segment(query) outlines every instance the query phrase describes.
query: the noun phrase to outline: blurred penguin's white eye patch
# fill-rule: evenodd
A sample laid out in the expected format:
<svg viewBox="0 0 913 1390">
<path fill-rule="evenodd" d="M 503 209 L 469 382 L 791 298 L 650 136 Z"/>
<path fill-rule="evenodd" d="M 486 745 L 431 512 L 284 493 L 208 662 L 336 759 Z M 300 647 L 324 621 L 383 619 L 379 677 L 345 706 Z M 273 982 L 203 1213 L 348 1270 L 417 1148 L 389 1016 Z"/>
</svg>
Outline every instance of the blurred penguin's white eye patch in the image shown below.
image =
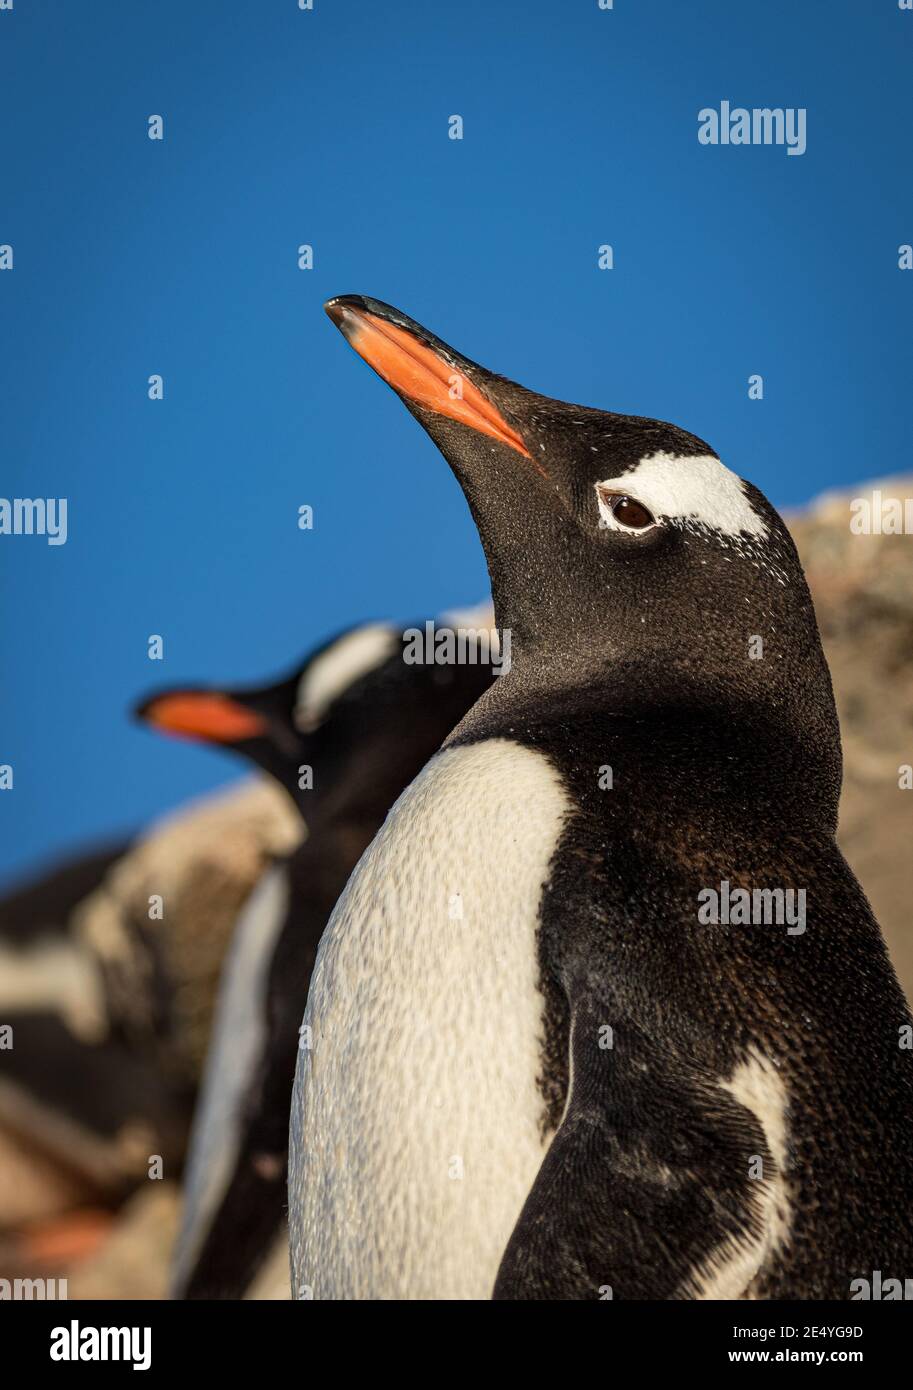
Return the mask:
<svg viewBox="0 0 913 1390">
<path fill-rule="evenodd" d="M 397 632 L 387 624 L 368 624 L 345 633 L 312 660 L 306 668 L 299 683 L 292 721 L 300 732 L 312 732 L 326 717 L 332 704 L 356 681 L 378 666 L 393 653 L 397 645 Z"/>
<path fill-rule="evenodd" d="M 600 525 L 607 529 L 635 533 L 642 533 L 653 529 L 658 523 L 652 513 L 637 498 L 625 493 L 607 491 L 604 484 L 598 484 L 596 488 L 600 517 Z"/>
<path fill-rule="evenodd" d="M 714 455 L 680 456 L 660 452 L 643 459 L 627 473 L 596 483 L 601 514 L 603 510 L 602 495 L 630 494 L 656 518 L 683 524 L 700 526 L 727 536 L 765 537 L 769 528 L 751 505 L 740 478 L 730 470 Z"/>
</svg>

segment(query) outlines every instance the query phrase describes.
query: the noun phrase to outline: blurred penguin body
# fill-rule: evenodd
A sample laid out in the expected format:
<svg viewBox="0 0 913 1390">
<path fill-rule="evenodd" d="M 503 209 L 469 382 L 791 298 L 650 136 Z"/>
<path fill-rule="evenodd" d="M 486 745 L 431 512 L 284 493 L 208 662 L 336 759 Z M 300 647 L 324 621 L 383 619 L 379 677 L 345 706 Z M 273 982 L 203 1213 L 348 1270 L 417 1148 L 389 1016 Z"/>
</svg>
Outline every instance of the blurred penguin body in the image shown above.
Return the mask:
<svg viewBox="0 0 913 1390">
<path fill-rule="evenodd" d="M 183 1162 L 198 1075 L 209 1032 L 217 977 L 233 922 L 250 889 L 275 854 L 291 848 L 300 836 L 297 814 L 283 793 L 266 781 L 205 798 L 162 819 L 133 840 L 62 865 L 9 892 L 0 902 L 0 1021 L 13 1027 L 13 1046 L 0 1055 L 0 1228 L 52 1221 L 77 1206 L 114 1206 L 148 1177 L 150 1155 L 160 1155 L 169 1176 L 176 1176 Z M 162 916 L 149 914 L 154 897 L 163 900 Z"/>
<path fill-rule="evenodd" d="M 237 941 L 224 980 L 217 1028 L 194 1133 L 184 1217 L 175 1266 L 175 1297 L 241 1297 L 257 1277 L 285 1227 L 288 1115 L 303 1009 L 321 935 L 340 892 L 393 802 L 492 680 L 490 609 L 450 616 L 467 634 L 470 660 L 456 665 L 406 662 L 404 632 L 388 624 L 371 624 L 348 631 L 319 649 L 290 678 L 256 690 L 219 692 L 216 704 L 211 691 L 169 691 L 144 703 L 140 714 L 155 726 L 205 739 L 207 720 L 214 714 L 220 729 L 244 730 L 243 740 L 217 739 L 271 771 L 293 795 L 308 829 L 303 845 L 272 871 L 239 919 Z"/>
<path fill-rule="evenodd" d="M 170 1161 L 180 1157 L 190 1098 L 161 1075 L 155 1055 L 131 1045 L 112 1006 L 104 964 L 78 931 L 78 909 L 130 849 L 123 844 L 63 865 L 7 895 L 0 904 L 0 1019 L 12 1029 L 11 1046 L 0 1050 L 0 1227 L 8 1228 L 49 1221 L 65 1211 L 84 1204 L 103 1205 L 120 1200 L 147 1172 L 146 1155 L 163 1151 Z"/>
</svg>

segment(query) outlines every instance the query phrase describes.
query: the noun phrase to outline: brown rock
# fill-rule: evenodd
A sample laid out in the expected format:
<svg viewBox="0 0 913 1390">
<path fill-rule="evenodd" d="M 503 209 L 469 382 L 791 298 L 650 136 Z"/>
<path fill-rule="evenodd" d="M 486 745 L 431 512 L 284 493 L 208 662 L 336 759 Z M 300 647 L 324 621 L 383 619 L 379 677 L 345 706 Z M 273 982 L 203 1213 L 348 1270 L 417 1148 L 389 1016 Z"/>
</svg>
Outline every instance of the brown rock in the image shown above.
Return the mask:
<svg viewBox="0 0 913 1390">
<path fill-rule="evenodd" d="M 913 478 L 898 477 L 822 497 L 804 512 L 788 518 L 811 587 L 836 696 L 844 750 L 844 781 L 838 839 L 876 914 L 907 996 L 913 1000 L 913 790 L 901 790 L 898 784 L 900 766 L 913 764 L 913 535 L 856 535 L 850 531 L 852 497 L 870 496 L 877 486 L 886 497 L 913 497 Z"/>
</svg>

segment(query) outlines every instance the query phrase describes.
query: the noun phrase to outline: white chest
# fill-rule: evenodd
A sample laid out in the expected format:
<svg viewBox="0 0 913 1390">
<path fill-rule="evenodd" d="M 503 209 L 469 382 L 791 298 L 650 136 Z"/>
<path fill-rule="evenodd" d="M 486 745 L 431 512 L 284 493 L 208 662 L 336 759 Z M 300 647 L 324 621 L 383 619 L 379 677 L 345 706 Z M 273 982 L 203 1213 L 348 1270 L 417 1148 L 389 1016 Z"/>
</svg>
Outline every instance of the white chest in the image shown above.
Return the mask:
<svg viewBox="0 0 913 1390">
<path fill-rule="evenodd" d="M 324 933 L 305 1015 L 311 1046 L 300 1053 L 291 1117 L 290 1216 L 294 1296 L 322 1298 L 488 1298 L 508 1239 L 544 1156 L 543 1101 L 538 1085 L 543 1027 L 536 934 L 539 899 L 570 803 L 558 777 L 544 756 L 505 740 L 493 740 L 438 754 L 399 800 L 355 871 Z"/>
</svg>

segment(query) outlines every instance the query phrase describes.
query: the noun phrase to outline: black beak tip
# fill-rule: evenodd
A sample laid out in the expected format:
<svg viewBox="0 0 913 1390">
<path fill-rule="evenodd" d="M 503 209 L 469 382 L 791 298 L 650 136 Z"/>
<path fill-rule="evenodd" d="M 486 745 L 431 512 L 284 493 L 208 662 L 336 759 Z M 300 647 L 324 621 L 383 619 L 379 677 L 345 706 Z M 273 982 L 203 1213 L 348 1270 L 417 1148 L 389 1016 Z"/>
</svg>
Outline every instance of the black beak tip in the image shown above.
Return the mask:
<svg viewBox="0 0 913 1390">
<path fill-rule="evenodd" d="M 368 303 L 363 296 L 355 295 L 342 295 L 333 297 L 325 302 L 323 307 L 326 313 L 336 326 L 343 330 L 348 311 L 355 309 L 363 312 L 367 310 Z"/>
<path fill-rule="evenodd" d="M 129 708 L 129 714 L 133 722 L 140 723 L 146 723 L 149 710 L 154 704 L 158 697 L 154 696 L 148 696 L 141 699 L 133 701 Z"/>
</svg>

